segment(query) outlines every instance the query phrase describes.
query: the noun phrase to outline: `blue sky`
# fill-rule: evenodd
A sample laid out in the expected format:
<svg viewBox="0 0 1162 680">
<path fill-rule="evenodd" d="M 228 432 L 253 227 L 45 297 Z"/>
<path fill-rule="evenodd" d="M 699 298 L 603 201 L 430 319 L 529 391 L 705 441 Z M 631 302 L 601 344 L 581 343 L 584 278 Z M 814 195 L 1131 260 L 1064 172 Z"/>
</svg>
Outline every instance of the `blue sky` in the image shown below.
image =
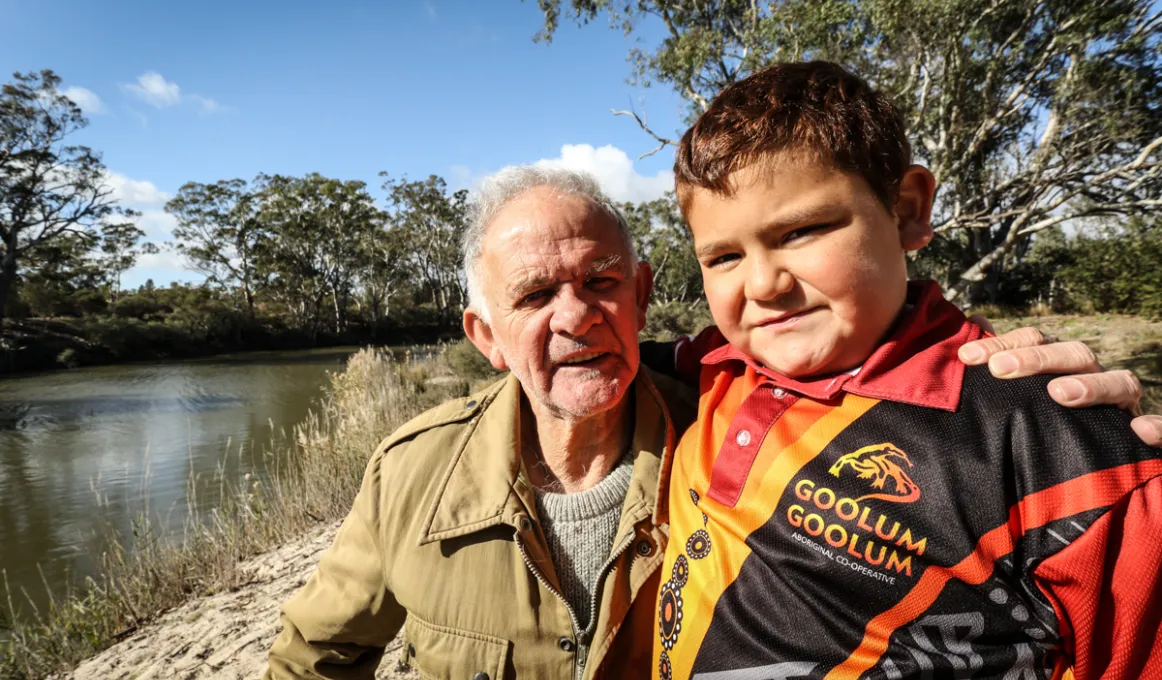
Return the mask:
<svg viewBox="0 0 1162 680">
<path fill-rule="evenodd" d="M 363 180 L 381 198 L 379 170 L 411 178 L 440 174 L 453 186 L 470 188 L 480 176 L 510 163 L 553 161 L 594 172 L 614 198 L 636 201 L 656 197 L 670 184 L 671 151 L 635 160 L 654 145 L 630 118 L 612 116 L 609 109 L 636 106 L 660 132 L 677 133 L 682 115 L 682 102 L 666 88 L 641 89 L 627 85 L 626 53 L 633 43 L 603 19 L 583 30 L 565 22 L 551 45 L 532 42 L 543 18 L 532 0 L 409 0 L 386 2 L 123 2 L 0 0 L 0 69 L 6 82 L 10 73 L 52 68 L 63 80 L 64 90 L 87 110 L 91 124 L 75 138 L 102 152 L 116 194 L 124 204 L 144 212 L 141 225 L 155 242 L 165 241 L 172 223 L 161 207 L 185 181 L 208 182 L 265 173 L 302 174 L 315 171 L 338 178 Z M 123 285 L 196 279 L 174 254 L 165 252 L 149 257 L 125 277 Z M 649 44 L 659 33 L 646 25 L 641 36 Z"/>
</svg>

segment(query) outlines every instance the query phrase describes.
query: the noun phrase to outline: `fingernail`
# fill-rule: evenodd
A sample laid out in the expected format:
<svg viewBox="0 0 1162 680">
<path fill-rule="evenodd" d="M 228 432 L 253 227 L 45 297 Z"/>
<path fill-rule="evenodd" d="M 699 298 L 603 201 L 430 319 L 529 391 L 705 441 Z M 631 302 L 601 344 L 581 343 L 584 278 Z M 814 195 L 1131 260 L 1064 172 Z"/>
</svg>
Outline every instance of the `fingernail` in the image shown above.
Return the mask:
<svg viewBox="0 0 1162 680">
<path fill-rule="evenodd" d="M 1071 403 L 1080 399 L 1084 396 L 1085 392 L 1084 386 L 1078 381 L 1074 379 L 1059 379 L 1053 383 L 1052 388 L 1054 395 L 1060 403 Z"/>
<path fill-rule="evenodd" d="M 980 363 L 985 357 L 985 353 L 983 349 L 976 345 L 970 345 L 963 345 L 959 352 L 962 360 L 967 363 Z"/>
<path fill-rule="evenodd" d="M 998 377 L 1002 377 L 1013 374 L 1018 370 L 1019 362 L 1013 357 L 1008 355 L 1002 354 L 993 357 L 990 361 L 990 368 L 993 374 Z"/>
</svg>

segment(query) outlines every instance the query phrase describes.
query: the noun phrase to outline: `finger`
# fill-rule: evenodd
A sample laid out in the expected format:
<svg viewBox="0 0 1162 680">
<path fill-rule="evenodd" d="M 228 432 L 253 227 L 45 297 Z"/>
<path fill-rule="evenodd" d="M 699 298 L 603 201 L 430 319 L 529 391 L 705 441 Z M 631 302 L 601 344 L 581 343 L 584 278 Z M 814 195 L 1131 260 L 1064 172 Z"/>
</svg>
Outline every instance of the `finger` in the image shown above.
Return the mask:
<svg viewBox="0 0 1162 680">
<path fill-rule="evenodd" d="M 1131 422 L 1131 426 L 1137 435 L 1147 444 L 1154 447 L 1162 447 L 1162 416 L 1155 415 L 1139 416 Z"/>
<path fill-rule="evenodd" d="M 984 329 L 987 333 L 995 335 L 996 333 L 994 326 L 987 318 L 981 315 L 971 315 L 968 320 Z"/>
<path fill-rule="evenodd" d="M 1124 409 L 1136 410 L 1142 394 L 1142 387 L 1138 379 L 1131 371 L 1118 370 L 1086 375 L 1073 375 L 1056 379 L 1050 382 L 1048 386 L 1051 397 L 1060 404 L 1070 407 L 1081 407 L 1097 405 L 1114 405 Z"/>
<path fill-rule="evenodd" d="M 967 343 L 959 349 L 959 356 L 963 362 L 970 365 L 977 365 L 985 363 L 993 355 L 999 352 L 1016 348 L 1037 346 L 1045 344 L 1045 337 L 1036 329 L 1027 327 L 1018 329 L 994 338 L 987 338 Z"/>
<path fill-rule="evenodd" d="M 1041 374 L 1062 374 L 1095 373 L 1102 370 L 1093 352 L 1083 343 L 1076 341 L 1070 341 L 1040 346 L 1020 348 L 1000 352 L 989 358 L 989 367 L 994 376 L 1000 378 L 1015 378 Z"/>
</svg>

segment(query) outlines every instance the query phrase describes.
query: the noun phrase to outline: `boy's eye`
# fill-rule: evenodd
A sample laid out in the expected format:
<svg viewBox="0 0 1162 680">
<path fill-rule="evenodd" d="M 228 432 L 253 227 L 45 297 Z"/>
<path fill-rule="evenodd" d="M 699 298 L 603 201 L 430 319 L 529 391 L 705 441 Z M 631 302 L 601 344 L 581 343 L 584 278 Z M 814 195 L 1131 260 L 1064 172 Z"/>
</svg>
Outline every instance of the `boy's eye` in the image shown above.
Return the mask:
<svg viewBox="0 0 1162 680">
<path fill-rule="evenodd" d="M 817 224 L 793 230 L 784 235 L 783 242 L 786 243 L 800 239 L 813 233 L 822 231 L 835 225 L 832 224 Z"/>
<path fill-rule="evenodd" d="M 728 253 L 714 257 L 708 261 L 705 266 L 709 268 L 713 268 L 724 265 L 740 258 L 739 254 L 735 253 Z"/>
</svg>

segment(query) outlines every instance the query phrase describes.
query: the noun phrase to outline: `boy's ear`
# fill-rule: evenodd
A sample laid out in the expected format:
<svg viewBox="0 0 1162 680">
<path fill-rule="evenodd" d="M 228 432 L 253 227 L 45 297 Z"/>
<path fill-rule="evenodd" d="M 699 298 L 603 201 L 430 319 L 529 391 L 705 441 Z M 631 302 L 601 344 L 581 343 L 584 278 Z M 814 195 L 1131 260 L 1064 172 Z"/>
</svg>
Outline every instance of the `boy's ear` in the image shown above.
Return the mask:
<svg viewBox="0 0 1162 680">
<path fill-rule="evenodd" d="M 507 364 L 494 337 L 491 327 L 474 308 L 469 307 L 464 310 L 463 317 L 463 327 L 465 334 L 473 344 L 489 361 L 494 368 L 501 371 L 508 370 Z"/>
<path fill-rule="evenodd" d="M 935 178 L 927 168 L 919 165 L 912 165 L 905 172 L 899 186 L 894 210 L 897 220 L 901 245 L 907 251 L 919 250 L 932 240 L 934 234 L 931 224 L 931 216 L 935 190 Z"/>
<path fill-rule="evenodd" d="M 638 314 L 638 328 L 639 332 L 645 328 L 646 322 L 646 315 L 649 303 L 651 298 L 654 281 L 652 266 L 647 262 L 638 262 L 636 274 L 636 298 Z"/>
</svg>

